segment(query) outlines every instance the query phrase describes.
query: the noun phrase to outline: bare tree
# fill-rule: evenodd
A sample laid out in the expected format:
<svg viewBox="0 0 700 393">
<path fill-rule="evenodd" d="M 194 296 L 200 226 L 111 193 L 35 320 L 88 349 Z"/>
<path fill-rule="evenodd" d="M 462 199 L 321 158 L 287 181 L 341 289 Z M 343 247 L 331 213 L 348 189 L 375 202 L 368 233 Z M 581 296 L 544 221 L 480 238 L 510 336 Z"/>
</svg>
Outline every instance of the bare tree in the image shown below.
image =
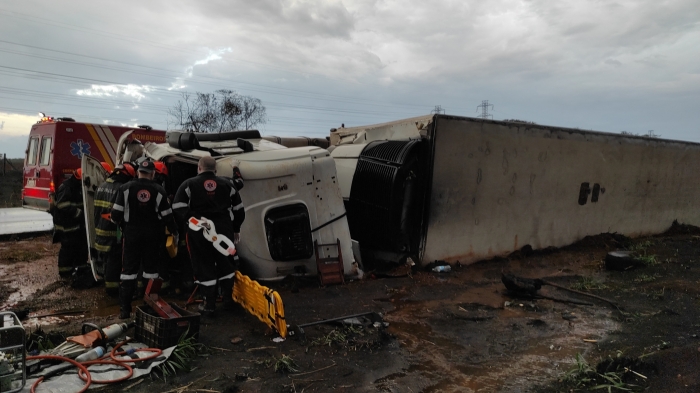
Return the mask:
<svg viewBox="0 0 700 393">
<path fill-rule="evenodd" d="M 222 89 L 211 93 L 198 93 L 192 94 L 184 92 L 181 98 L 175 106 L 168 110 L 168 126 L 182 128 L 188 131 L 217 133 L 242 129 L 249 129 L 259 124 L 263 124 L 267 121 L 266 110 L 259 99 L 248 96 L 243 96 L 231 90 Z"/>
</svg>

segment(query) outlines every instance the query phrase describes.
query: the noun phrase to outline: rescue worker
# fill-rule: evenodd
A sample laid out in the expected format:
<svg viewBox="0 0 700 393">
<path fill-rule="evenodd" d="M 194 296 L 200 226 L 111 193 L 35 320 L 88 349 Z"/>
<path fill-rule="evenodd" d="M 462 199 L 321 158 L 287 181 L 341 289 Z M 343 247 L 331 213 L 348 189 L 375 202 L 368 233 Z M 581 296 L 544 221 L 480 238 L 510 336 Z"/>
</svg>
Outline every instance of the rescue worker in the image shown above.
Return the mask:
<svg viewBox="0 0 700 393">
<path fill-rule="evenodd" d="M 83 174 L 80 168 L 75 170 L 69 178 L 63 181 L 56 192 L 55 199 L 55 205 L 52 212 L 54 227 L 54 243 L 61 241 L 61 247 L 58 254 L 58 271 L 61 278 L 70 278 L 77 267 L 87 266 L 88 260 L 88 249 L 83 208 L 83 199 L 81 179 Z"/>
<path fill-rule="evenodd" d="M 104 278 L 105 290 L 107 294 L 114 297 L 118 296 L 119 290 L 119 280 L 122 262 L 121 234 L 119 234 L 117 225 L 111 221 L 110 213 L 113 205 L 116 200 L 118 191 L 121 186 L 133 179 L 136 175 L 133 165 L 128 162 L 117 166 L 105 181 L 97 188 L 94 199 L 95 243 L 93 247 L 97 252 L 97 270 Z"/>
<path fill-rule="evenodd" d="M 245 218 L 245 211 L 240 196 L 232 180 L 216 176 L 216 161 L 210 156 L 200 158 L 198 165 L 198 175 L 182 183 L 175 196 L 173 206 L 179 220 L 186 221 L 193 217 L 199 220 L 204 218 L 213 223 L 217 234 L 226 236 L 236 244 L 240 238 L 240 228 Z M 233 307 L 232 293 L 233 285 L 233 278 L 238 267 L 236 260 L 217 251 L 211 242 L 204 237 L 203 230 L 194 230 L 187 225 L 187 240 L 195 281 L 204 296 L 205 302 L 199 306 L 202 314 L 212 316 L 216 310 L 217 284 L 219 284 L 224 300 L 224 307 L 228 309 Z"/>
<path fill-rule="evenodd" d="M 164 189 L 153 181 L 155 166 L 152 161 L 142 161 L 138 167 L 138 179 L 129 182 L 121 186 L 111 212 L 111 219 L 123 229 L 123 249 L 121 279 L 119 290 L 120 319 L 130 318 L 131 308 L 131 302 L 137 288 L 137 275 L 142 268 L 144 279 L 157 279 L 159 269 L 158 262 L 159 253 L 165 240 L 165 227 L 166 225 L 177 241 L 179 237 L 171 206 Z"/>
</svg>

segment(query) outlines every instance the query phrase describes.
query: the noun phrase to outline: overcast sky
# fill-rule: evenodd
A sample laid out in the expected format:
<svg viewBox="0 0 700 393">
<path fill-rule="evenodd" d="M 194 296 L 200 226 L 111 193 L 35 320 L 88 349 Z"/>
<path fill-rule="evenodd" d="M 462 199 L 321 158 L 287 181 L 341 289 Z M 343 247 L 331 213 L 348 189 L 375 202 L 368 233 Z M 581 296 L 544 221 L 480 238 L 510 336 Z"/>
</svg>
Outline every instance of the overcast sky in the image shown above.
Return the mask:
<svg viewBox="0 0 700 393">
<path fill-rule="evenodd" d="M 23 157 L 29 130 L 41 111 L 53 116 L 69 116 L 84 122 L 115 124 L 148 124 L 161 130 L 168 127 L 166 110 L 177 102 L 182 92 L 211 92 L 222 87 L 261 99 L 267 110 L 269 122 L 259 128 L 266 135 L 327 136 L 331 127 L 366 125 L 426 114 L 440 104 L 447 114 L 478 117 L 477 106 L 487 99 L 494 119 L 522 119 L 542 124 L 612 132 L 646 133 L 651 130 L 665 138 L 700 142 L 700 6 L 697 1 L 545 1 L 511 0 L 399 1 L 368 0 L 338 1 L 253 0 L 186 1 L 176 0 L 64 1 L 0 0 L 0 152 L 12 157 Z"/>
</svg>

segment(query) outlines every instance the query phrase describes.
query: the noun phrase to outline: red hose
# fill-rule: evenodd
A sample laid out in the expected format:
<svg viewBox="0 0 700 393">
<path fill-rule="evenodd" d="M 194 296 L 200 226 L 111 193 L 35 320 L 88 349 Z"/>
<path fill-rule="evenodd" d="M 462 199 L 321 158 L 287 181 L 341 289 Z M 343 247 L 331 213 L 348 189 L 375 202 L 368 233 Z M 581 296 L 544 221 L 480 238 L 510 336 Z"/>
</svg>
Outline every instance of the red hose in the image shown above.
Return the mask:
<svg viewBox="0 0 700 393">
<path fill-rule="evenodd" d="M 87 376 L 86 379 L 86 383 L 81 390 L 76 393 L 85 393 L 92 382 L 91 376 L 87 369 L 87 367 L 76 361 L 65 357 L 52 355 L 39 355 L 37 356 L 30 356 L 26 358 L 26 360 L 41 359 L 57 360 L 61 361 L 68 362 L 74 365 L 81 371 L 85 372 Z M 44 377 L 42 376 L 33 383 L 30 389 L 30 393 L 35 393 L 36 387 L 42 382 Z"/>
<path fill-rule="evenodd" d="M 116 356 L 120 356 L 127 355 L 126 350 L 118 353 L 115 351 L 130 340 L 126 340 L 114 347 L 110 353 L 111 360 L 107 360 L 106 356 L 101 359 L 80 363 L 72 359 L 61 356 L 51 355 L 28 356 L 26 360 L 40 359 L 57 360 L 71 363 L 78 368 L 78 376 L 86 383 L 78 393 L 82 393 L 86 392 L 91 383 L 100 384 L 108 384 L 121 382 L 130 378 L 133 376 L 133 368 L 125 363 L 134 363 L 154 359 L 162 354 L 162 350 L 157 348 L 140 348 L 135 350 L 135 352 L 152 352 L 154 354 L 143 358 L 133 359 L 117 359 Z M 93 380 L 88 367 L 95 364 L 110 364 L 124 367 L 128 371 L 128 375 L 111 380 Z M 32 385 L 30 389 L 30 393 L 34 393 L 37 386 L 44 380 L 43 376 L 37 379 Z"/>
<path fill-rule="evenodd" d="M 162 354 L 162 350 L 157 348 L 143 348 L 135 349 L 135 352 L 151 352 L 154 354 L 143 358 L 133 359 L 117 359 L 116 356 L 120 356 L 127 355 L 127 352 L 125 351 L 117 353 L 116 350 L 129 341 L 123 341 L 114 347 L 110 353 L 111 359 L 117 362 L 124 363 L 134 363 L 148 360 L 156 358 Z"/>
<path fill-rule="evenodd" d="M 92 379 L 92 384 L 109 384 L 121 382 L 128 379 L 132 377 L 133 373 L 133 368 L 127 364 L 123 362 L 119 362 L 110 360 L 94 360 L 92 361 L 83 362 L 82 365 L 86 366 L 87 369 L 90 365 L 101 364 L 108 364 L 120 366 L 125 368 L 128 372 L 128 374 L 122 377 L 110 380 L 96 380 Z M 89 374 L 85 374 L 82 369 L 79 369 L 78 376 L 85 382 Z"/>
</svg>

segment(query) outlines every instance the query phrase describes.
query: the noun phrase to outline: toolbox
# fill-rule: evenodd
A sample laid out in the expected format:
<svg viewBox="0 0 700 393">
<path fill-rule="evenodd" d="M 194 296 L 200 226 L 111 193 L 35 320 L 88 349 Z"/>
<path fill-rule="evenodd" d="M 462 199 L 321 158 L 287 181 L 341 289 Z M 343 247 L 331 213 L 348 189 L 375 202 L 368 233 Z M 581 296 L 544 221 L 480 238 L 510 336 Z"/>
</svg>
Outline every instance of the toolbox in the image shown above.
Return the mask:
<svg viewBox="0 0 700 393">
<path fill-rule="evenodd" d="M 186 337 L 193 337 L 198 340 L 200 321 L 200 314 L 183 309 L 173 303 L 169 305 L 182 316 L 175 318 L 164 318 L 160 316 L 148 305 L 136 306 L 136 313 L 135 337 L 137 341 L 144 343 L 148 346 L 163 349 L 177 345 L 181 337 L 186 333 Z"/>
</svg>

